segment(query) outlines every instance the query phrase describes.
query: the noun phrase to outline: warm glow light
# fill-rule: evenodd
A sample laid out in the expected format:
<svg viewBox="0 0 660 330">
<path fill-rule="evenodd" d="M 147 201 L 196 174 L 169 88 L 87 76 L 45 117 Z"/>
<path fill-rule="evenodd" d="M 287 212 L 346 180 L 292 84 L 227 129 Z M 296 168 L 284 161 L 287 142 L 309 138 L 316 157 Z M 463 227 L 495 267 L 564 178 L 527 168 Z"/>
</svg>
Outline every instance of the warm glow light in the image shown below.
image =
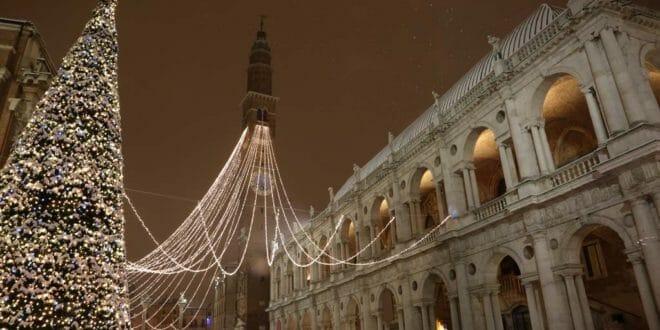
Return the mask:
<svg viewBox="0 0 660 330">
<path fill-rule="evenodd" d="M 429 192 L 430 191 L 435 188 L 433 181 L 433 176 L 431 171 L 427 169 L 422 176 L 420 183 L 420 193 L 424 194 Z"/>
<path fill-rule="evenodd" d="M 436 330 L 446 330 L 445 326 L 442 324 L 440 320 L 436 320 Z"/>
<path fill-rule="evenodd" d="M 480 134 L 475 144 L 474 153 L 474 157 L 475 161 L 479 160 L 488 159 L 499 159 L 499 152 L 496 144 L 494 132 L 489 129 L 484 129 Z"/>
</svg>

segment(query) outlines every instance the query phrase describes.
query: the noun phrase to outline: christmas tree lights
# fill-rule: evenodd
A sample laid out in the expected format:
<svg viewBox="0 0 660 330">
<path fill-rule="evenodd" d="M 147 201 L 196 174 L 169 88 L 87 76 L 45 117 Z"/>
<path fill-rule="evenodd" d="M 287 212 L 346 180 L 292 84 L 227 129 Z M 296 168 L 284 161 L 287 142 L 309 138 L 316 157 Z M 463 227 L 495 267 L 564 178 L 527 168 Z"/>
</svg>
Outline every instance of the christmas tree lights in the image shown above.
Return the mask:
<svg viewBox="0 0 660 330">
<path fill-rule="evenodd" d="M 127 290 L 126 286 L 122 202 L 123 190 L 121 142 L 117 73 L 117 36 L 115 24 L 116 0 L 103 0 L 98 2 L 93 18 L 86 25 L 81 36 L 66 56 L 51 86 L 37 106 L 33 117 L 19 138 L 5 167 L 0 173 L 0 297 L 0 328 L 19 329 L 54 328 L 85 328 L 94 329 L 125 328 L 129 326 Z"/>
</svg>

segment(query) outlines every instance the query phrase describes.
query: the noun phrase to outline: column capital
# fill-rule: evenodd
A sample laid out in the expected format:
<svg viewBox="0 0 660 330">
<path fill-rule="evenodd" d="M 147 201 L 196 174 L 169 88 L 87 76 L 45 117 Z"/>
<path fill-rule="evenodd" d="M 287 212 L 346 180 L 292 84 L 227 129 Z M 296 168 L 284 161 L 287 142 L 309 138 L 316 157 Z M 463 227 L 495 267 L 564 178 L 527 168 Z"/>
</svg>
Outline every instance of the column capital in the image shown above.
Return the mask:
<svg viewBox="0 0 660 330">
<path fill-rule="evenodd" d="M 539 275 L 536 273 L 532 273 L 528 274 L 525 274 L 520 276 L 521 284 L 524 286 L 533 286 L 535 281 L 536 282 L 539 281 Z"/>
<path fill-rule="evenodd" d="M 553 272 L 556 274 L 561 276 L 565 278 L 579 276 L 583 274 L 583 268 L 582 264 L 563 264 L 563 265 L 552 267 Z"/>
<path fill-rule="evenodd" d="M 580 86 L 580 90 L 584 95 L 589 94 L 593 95 L 594 93 L 593 87 L 594 86 L 590 85 L 581 84 Z"/>
<path fill-rule="evenodd" d="M 629 200 L 630 205 L 633 206 L 637 206 L 641 204 L 646 203 L 647 206 L 648 204 L 648 197 L 645 195 L 639 195 L 641 196 L 637 196 Z"/>
<path fill-rule="evenodd" d="M 11 73 L 5 66 L 1 66 L 3 67 L 0 67 L 0 83 L 2 83 L 6 80 L 7 80 L 11 77 Z"/>
<path fill-rule="evenodd" d="M 624 250 L 625 255 L 626 254 L 628 261 L 632 264 L 638 264 L 642 262 L 643 262 L 644 258 L 642 251 L 638 247 L 635 247 Z"/>
</svg>

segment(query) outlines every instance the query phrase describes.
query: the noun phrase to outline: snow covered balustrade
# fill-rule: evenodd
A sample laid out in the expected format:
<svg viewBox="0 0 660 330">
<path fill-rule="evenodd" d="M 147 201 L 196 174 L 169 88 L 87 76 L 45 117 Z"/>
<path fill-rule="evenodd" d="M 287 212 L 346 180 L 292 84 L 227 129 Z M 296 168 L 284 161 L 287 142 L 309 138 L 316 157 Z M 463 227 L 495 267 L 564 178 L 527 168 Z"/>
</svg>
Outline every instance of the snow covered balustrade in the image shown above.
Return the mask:
<svg viewBox="0 0 660 330">
<path fill-rule="evenodd" d="M 600 163 L 597 152 L 593 152 L 582 157 L 566 165 L 559 169 L 554 173 L 550 175 L 551 188 L 555 188 L 575 180 L 592 172 L 595 166 Z"/>
</svg>

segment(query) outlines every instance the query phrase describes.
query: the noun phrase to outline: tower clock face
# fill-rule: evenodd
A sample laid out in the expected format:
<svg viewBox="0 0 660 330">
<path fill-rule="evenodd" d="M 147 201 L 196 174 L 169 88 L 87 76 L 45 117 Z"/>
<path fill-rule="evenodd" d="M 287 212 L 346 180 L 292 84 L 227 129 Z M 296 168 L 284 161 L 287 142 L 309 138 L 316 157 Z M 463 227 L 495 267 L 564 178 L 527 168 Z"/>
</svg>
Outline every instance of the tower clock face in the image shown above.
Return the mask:
<svg viewBox="0 0 660 330">
<path fill-rule="evenodd" d="M 260 172 L 262 173 L 257 172 L 254 174 L 253 181 L 253 188 L 256 194 L 262 196 L 266 196 L 272 194 L 272 185 L 271 176 L 266 172 Z"/>
</svg>

